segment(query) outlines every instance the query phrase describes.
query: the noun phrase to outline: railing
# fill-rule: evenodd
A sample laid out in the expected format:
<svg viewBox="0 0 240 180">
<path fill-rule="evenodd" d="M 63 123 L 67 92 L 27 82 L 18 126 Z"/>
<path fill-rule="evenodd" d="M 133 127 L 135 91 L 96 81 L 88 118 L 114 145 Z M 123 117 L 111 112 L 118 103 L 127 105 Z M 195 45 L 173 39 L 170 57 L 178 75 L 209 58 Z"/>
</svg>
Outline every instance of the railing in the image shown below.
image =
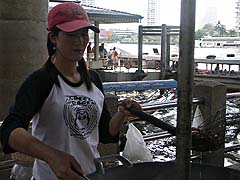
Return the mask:
<svg viewBox="0 0 240 180">
<path fill-rule="evenodd" d="M 177 107 L 177 102 L 175 101 L 168 101 L 170 102 L 161 103 L 152 105 L 142 106 L 143 110 L 154 110 L 168 108 Z M 171 134 L 165 131 L 162 132 L 153 134 L 144 136 L 144 137 L 146 141 L 155 140 L 155 139 L 164 138 L 172 136 Z M 239 98 L 240 97 L 240 93 L 228 93 L 227 95 L 226 93 L 226 98 L 229 99 Z M 198 104 L 203 103 L 203 100 L 201 99 L 193 99 L 193 104 Z M 240 144 L 238 145 L 233 145 L 235 151 L 238 146 L 240 150 Z M 226 150 L 226 151 L 230 151 L 228 150 L 231 149 L 231 147 L 227 147 Z"/>
<path fill-rule="evenodd" d="M 197 75 L 201 74 L 215 76 L 219 76 L 223 77 L 230 76 L 238 76 L 239 78 L 240 72 L 240 61 L 238 60 L 234 60 L 212 59 L 195 59 L 194 64 L 195 62 L 196 70 L 195 74 Z M 203 69 L 198 67 L 197 64 L 205 64 L 205 68 Z"/>
<path fill-rule="evenodd" d="M 144 135 L 143 137 L 145 141 L 146 142 L 163 139 L 163 138 L 167 138 L 172 137 L 172 134 L 171 134 L 166 131 L 162 131 L 162 132 L 150 134 L 151 135 Z M 177 102 L 175 101 L 171 101 L 169 102 L 156 104 L 149 106 L 143 106 L 143 110 L 154 110 L 166 108 L 177 107 Z M 235 144 L 224 148 L 224 153 L 226 153 L 234 151 L 240 150 L 240 144 Z M 240 93 L 229 93 L 226 95 L 227 99 L 231 99 L 238 98 L 240 97 Z M 191 160 L 197 159 L 201 159 L 201 153 L 197 152 L 194 152 L 194 153 L 190 155 Z M 193 102 L 193 104 L 198 104 L 203 103 L 203 101 L 199 99 L 194 99 Z"/>
<path fill-rule="evenodd" d="M 118 92 L 123 91 L 127 92 L 130 91 L 142 91 L 146 90 L 163 89 L 167 89 L 176 88 L 177 86 L 177 81 L 176 81 L 172 79 L 168 80 L 160 80 L 142 81 L 135 81 L 117 82 L 107 82 L 103 83 L 103 87 L 105 92 L 111 92 L 116 91 L 114 92 L 120 91 Z"/>
<path fill-rule="evenodd" d="M 155 82 L 153 81 L 147 81 L 147 85 L 146 82 L 120 82 L 108 83 L 104 83 L 104 88 L 107 92 L 116 91 L 124 91 L 139 90 L 160 89 L 167 89 L 176 88 L 177 83 L 173 80 L 167 81 L 162 81 L 160 80 L 154 85 L 153 86 L 151 82 Z M 175 100 L 176 101 L 171 101 L 163 103 L 154 104 L 150 105 L 145 105 L 147 106 L 142 105 L 143 110 L 145 111 L 150 110 L 155 110 L 165 108 L 177 107 L 177 101 Z M 163 131 L 158 133 L 154 133 L 150 135 L 144 135 L 144 140 L 147 141 L 151 141 L 170 137 L 173 135 L 165 131 Z M 240 150 L 240 144 L 235 144 L 224 149 L 224 152 L 228 152 L 238 150 Z M 228 99 L 239 98 L 240 96 L 240 92 L 236 93 L 230 93 L 226 94 L 226 98 Z M 193 104 L 199 104 L 204 103 L 202 99 L 193 99 Z M 196 158 L 200 157 L 199 154 L 194 154 L 193 157 Z"/>
<path fill-rule="evenodd" d="M 227 78 L 239 78 L 240 76 L 240 61 L 235 59 L 226 59 L 228 60 L 220 59 L 203 59 L 195 58 L 194 62 L 196 67 L 195 74 L 197 76 L 209 76 Z M 116 72 L 130 72 L 135 71 L 138 67 L 138 57 L 135 55 L 119 55 L 118 62 L 119 60 L 118 65 L 116 69 L 113 70 Z M 147 72 L 160 72 L 161 66 L 160 68 L 160 63 L 161 55 L 143 55 L 142 62 L 142 69 Z M 175 71 L 177 70 L 176 65 L 177 67 L 176 62 L 178 61 L 178 57 L 170 57 L 169 65 L 169 69 Z M 98 68 L 102 68 L 109 69 L 113 69 L 112 67 L 113 67 L 112 63 L 108 64 L 108 60 L 106 58 L 103 62 L 103 66 Z M 201 67 L 198 66 L 199 63 Z"/>
</svg>

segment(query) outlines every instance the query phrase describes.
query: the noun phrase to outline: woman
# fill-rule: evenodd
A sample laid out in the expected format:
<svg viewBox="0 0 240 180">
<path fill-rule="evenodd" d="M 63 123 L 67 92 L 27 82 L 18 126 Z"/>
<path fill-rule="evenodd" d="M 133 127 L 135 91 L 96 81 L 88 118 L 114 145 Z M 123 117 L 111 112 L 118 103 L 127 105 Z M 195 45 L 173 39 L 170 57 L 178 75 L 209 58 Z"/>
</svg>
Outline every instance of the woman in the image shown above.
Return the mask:
<svg viewBox="0 0 240 180">
<path fill-rule="evenodd" d="M 116 47 L 114 47 L 112 51 L 112 54 L 113 66 L 114 71 L 117 67 L 118 65 L 118 54 L 116 50 Z"/>
<path fill-rule="evenodd" d="M 90 23 L 86 13 L 80 5 L 68 2 L 60 4 L 56 6 L 49 12 L 48 19 L 48 45 L 49 59 L 43 67 L 32 74 L 23 82 L 17 94 L 15 102 L 2 126 L 1 137 L 2 146 L 5 153 L 11 153 L 17 151 L 31 156 L 36 158 L 33 168 L 33 177 L 37 180 L 54 180 L 56 179 L 79 180 L 83 179 L 82 175 L 96 171 L 93 163 L 93 159 L 100 156 L 97 150 L 99 140 L 104 143 L 118 141 L 118 133 L 123 123 L 125 116 L 131 114 L 120 105 L 118 112 L 111 118 L 104 102 L 104 97 L 102 83 L 97 73 L 87 69 L 83 56 L 86 47 L 89 41 L 88 29 L 99 33 L 99 29 Z M 132 105 L 139 108 L 139 104 L 127 100 L 128 107 Z M 27 130 L 32 119 L 32 136 Z"/>
<path fill-rule="evenodd" d="M 88 61 L 91 60 L 93 52 L 91 46 L 91 42 L 89 42 L 87 48 L 87 59 Z"/>
</svg>

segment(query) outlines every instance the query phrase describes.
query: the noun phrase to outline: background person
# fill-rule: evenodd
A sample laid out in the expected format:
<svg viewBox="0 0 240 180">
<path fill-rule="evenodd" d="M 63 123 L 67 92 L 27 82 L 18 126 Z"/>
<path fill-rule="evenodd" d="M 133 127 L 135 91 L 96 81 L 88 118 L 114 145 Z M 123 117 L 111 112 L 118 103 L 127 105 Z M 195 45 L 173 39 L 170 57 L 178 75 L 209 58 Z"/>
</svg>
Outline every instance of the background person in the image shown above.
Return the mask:
<svg viewBox="0 0 240 180">
<path fill-rule="evenodd" d="M 113 65 L 113 69 L 116 69 L 118 66 L 118 51 L 117 53 L 116 48 L 115 46 L 112 50 L 112 57 Z"/>
<path fill-rule="evenodd" d="M 97 149 L 99 141 L 105 143 L 118 141 L 118 134 L 126 116 L 131 114 L 121 106 L 116 114 L 111 118 L 110 114 L 105 103 L 102 83 L 100 78 L 96 72 L 87 69 L 83 55 L 89 40 L 88 30 L 91 29 L 99 34 L 99 29 L 91 24 L 84 9 L 80 5 L 69 2 L 60 4 L 51 9 L 48 15 L 48 49 L 49 57 L 44 66 L 30 75 L 22 84 L 16 96 L 15 102 L 8 115 L 3 122 L 0 135 L 3 151 L 6 153 L 12 153 L 16 151 L 34 157 L 35 161 L 33 167 L 33 175 L 35 180 L 83 180 L 82 175 L 94 172 L 95 170 L 93 159 L 99 157 L 99 153 Z M 125 102 L 129 106 L 141 107 L 136 103 L 129 100 Z M 32 136 L 27 130 L 32 119 Z"/>
<path fill-rule="evenodd" d="M 91 45 L 91 42 L 89 42 L 87 48 L 87 60 L 89 61 L 92 57 L 92 53 L 93 53 Z"/>
<path fill-rule="evenodd" d="M 100 58 L 106 58 L 107 54 L 107 51 L 104 46 L 104 43 L 101 43 L 100 47 L 99 45 L 99 50 Z"/>
</svg>

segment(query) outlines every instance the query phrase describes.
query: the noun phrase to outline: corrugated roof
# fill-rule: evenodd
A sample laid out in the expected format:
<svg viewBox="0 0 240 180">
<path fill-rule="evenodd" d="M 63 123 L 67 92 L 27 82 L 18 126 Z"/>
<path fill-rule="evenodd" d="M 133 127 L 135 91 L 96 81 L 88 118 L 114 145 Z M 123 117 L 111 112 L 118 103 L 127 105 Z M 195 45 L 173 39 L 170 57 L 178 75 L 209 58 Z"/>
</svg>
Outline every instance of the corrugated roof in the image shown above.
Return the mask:
<svg viewBox="0 0 240 180">
<path fill-rule="evenodd" d="M 89 17 L 90 21 L 95 22 L 93 21 L 97 21 L 101 24 L 120 23 L 140 23 L 142 18 L 143 18 L 141 15 L 133 14 L 125 12 L 114 10 L 107 9 L 99 7 L 90 6 L 82 4 L 82 5 L 86 11 Z M 50 0 L 49 2 L 51 3 L 50 8 L 51 10 L 51 6 L 54 6 L 59 3 L 65 2 L 69 2 L 70 1 L 58 0 Z M 78 2 L 80 1 L 75 1 Z"/>
<path fill-rule="evenodd" d="M 88 14 L 90 20 L 93 21 L 99 21 L 100 24 L 111 23 L 140 23 L 143 17 L 139 15 L 120 11 L 107 9 L 98 7 L 83 5 L 85 9 Z"/>
</svg>

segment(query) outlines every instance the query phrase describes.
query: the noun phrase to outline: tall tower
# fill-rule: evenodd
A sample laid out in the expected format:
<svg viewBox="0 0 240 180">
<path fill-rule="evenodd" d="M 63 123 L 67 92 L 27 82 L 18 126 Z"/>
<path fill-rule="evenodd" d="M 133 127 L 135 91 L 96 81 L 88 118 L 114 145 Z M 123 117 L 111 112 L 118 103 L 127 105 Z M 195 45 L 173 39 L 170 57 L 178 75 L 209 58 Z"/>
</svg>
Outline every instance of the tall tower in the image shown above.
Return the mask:
<svg viewBox="0 0 240 180">
<path fill-rule="evenodd" d="M 147 11 L 147 21 L 146 19 L 147 25 L 160 25 L 160 0 L 148 0 Z"/>
<path fill-rule="evenodd" d="M 240 0 L 236 0 L 236 31 L 238 32 L 238 36 L 240 32 Z"/>
<path fill-rule="evenodd" d="M 206 6 L 205 10 L 202 20 L 200 21 L 200 25 L 202 28 L 205 24 L 209 24 L 216 25 L 218 21 L 217 12 L 217 8 L 214 6 L 208 6 L 210 5 Z"/>
<path fill-rule="evenodd" d="M 85 5 L 94 6 L 95 6 L 95 0 L 81 0 L 81 4 Z"/>
</svg>

